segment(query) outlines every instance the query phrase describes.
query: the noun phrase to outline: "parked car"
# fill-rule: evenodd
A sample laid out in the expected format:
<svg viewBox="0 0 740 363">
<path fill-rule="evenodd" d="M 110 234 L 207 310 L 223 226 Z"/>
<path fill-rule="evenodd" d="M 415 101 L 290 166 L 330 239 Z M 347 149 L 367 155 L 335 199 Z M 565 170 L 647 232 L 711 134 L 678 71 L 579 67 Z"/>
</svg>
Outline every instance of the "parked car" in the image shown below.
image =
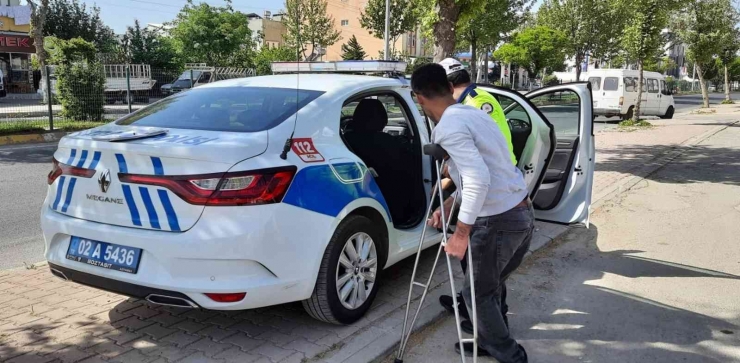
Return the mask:
<svg viewBox="0 0 740 363">
<path fill-rule="evenodd" d="M 588 72 L 587 78 L 592 87 L 594 104 L 594 114 L 598 116 L 604 116 L 608 117 L 619 116 L 623 119 L 628 119 L 632 118 L 637 99 L 638 89 L 637 85 L 639 72 L 634 70 L 612 69 L 596 69 Z M 666 119 L 671 119 L 675 111 L 675 105 L 672 91 L 667 87 L 664 76 L 660 73 L 643 71 L 642 98 L 640 105 L 640 115 L 658 116 Z"/>
<path fill-rule="evenodd" d="M 328 323 L 349 324 L 361 318 L 372 304 L 381 283 L 380 271 L 415 253 L 423 230 L 427 228 L 425 213 L 432 184 L 432 161 L 421 150 L 430 140 L 431 127 L 417 109 L 407 80 L 395 77 L 406 68 L 403 62 L 350 62 L 312 64 L 282 63 L 273 65 L 276 75 L 229 80 L 206 85 L 166 98 L 107 125 L 66 135 L 56 150 L 41 218 L 50 272 L 63 279 L 165 305 L 223 310 L 239 310 L 300 301 L 311 316 Z M 588 223 L 595 155 L 590 84 L 578 83 L 545 88 L 524 95 L 508 89 L 482 86 L 501 101 L 511 125 L 515 152 L 535 206 L 537 219 L 563 223 Z M 440 243 L 439 232 L 429 228 L 424 248 Z M 340 74 L 336 72 L 393 72 L 393 77 Z M 317 73 L 295 75 L 300 66 Z"/>
</svg>

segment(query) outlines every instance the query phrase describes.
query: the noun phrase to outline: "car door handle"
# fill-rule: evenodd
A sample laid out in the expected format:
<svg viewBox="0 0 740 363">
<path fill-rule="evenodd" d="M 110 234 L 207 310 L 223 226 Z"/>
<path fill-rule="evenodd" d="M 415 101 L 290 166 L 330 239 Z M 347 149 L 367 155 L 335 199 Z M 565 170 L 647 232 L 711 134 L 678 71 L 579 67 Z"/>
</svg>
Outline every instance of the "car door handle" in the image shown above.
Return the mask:
<svg viewBox="0 0 740 363">
<path fill-rule="evenodd" d="M 578 167 L 575 167 L 574 171 L 579 174 L 579 175 L 583 173 L 583 170 L 581 166 L 576 166 Z"/>
</svg>

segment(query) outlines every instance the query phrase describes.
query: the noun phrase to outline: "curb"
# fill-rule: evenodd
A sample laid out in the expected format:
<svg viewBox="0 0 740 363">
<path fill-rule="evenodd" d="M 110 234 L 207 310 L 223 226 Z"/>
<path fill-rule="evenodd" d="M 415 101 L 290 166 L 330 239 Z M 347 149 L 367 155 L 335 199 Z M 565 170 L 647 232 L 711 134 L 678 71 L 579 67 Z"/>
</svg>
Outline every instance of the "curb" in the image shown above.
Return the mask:
<svg viewBox="0 0 740 363">
<path fill-rule="evenodd" d="M 724 125 L 716 127 L 701 134 L 690 138 L 675 146 L 673 150 L 646 163 L 641 168 L 634 172 L 635 175 L 631 177 L 626 177 L 597 194 L 592 200 L 591 207 L 591 213 L 597 211 L 606 203 L 613 200 L 623 193 L 629 190 L 637 184 L 656 172 L 678 157 L 684 154 L 687 150 L 679 150 L 679 147 L 691 147 L 699 144 L 714 135 L 734 125 L 740 123 L 740 121 L 735 121 Z"/>
<path fill-rule="evenodd" d="M 48 132 L 31 134 L 9 135 L 4 136 L 0 136 L 0 146 L 7 145 L 13 145 L 35 143 L 41 143 L 56 142 L 69 133 L 64 131 L 56 131 L 52 132 Z"/>
</svg>

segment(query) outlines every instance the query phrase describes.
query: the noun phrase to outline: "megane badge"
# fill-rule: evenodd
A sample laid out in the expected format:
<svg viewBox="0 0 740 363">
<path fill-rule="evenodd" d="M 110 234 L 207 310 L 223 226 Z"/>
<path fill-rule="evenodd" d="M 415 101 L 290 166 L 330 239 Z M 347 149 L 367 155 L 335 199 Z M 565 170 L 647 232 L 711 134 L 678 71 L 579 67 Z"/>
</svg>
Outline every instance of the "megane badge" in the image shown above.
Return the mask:
<svg viewBox="0 0 740 363">
<path fill-rule="evenodd" d="M 100 176 L 98 179 L 99 187 L 100 185 L 100 190 L 104 193 L 106 193 L 109 187 L 111 182 L 111 178 L 109 169 L 106 169 Z"/>
</svg>

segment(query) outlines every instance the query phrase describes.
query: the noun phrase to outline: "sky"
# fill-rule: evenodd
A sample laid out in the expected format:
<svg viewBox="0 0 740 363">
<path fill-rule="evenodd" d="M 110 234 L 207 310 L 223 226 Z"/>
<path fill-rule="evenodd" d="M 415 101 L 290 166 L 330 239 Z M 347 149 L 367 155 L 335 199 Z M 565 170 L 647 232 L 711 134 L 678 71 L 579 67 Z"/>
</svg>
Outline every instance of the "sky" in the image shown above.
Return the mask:
<svg viewBox="0 0 740 363">
<path fill-rule="evenodd" d="M 133 25 L 135 19 L 139 20 L 142 25 L 149 23 L 162 23 L 172 20 L 182 7 L 186 4 L 186 0 L 78 0 L 90 6 L 96 4 L 100 8 L 103 21 L 114 30 L 116 34 L 123 34 L 128 26 Z M 231 0 L 235 9 L 247 13 L 256 13 L 261 15 L 266 9 L 274 13 L 283 9 L 284 0 Z M 204 0 L 210 5 L 223 5 L 223 0 Z M 539 6 L 542 0 L 535 0 L 535 9 Z M 196 3 L 203 1 L 195 0 Z"/>
</svg>

